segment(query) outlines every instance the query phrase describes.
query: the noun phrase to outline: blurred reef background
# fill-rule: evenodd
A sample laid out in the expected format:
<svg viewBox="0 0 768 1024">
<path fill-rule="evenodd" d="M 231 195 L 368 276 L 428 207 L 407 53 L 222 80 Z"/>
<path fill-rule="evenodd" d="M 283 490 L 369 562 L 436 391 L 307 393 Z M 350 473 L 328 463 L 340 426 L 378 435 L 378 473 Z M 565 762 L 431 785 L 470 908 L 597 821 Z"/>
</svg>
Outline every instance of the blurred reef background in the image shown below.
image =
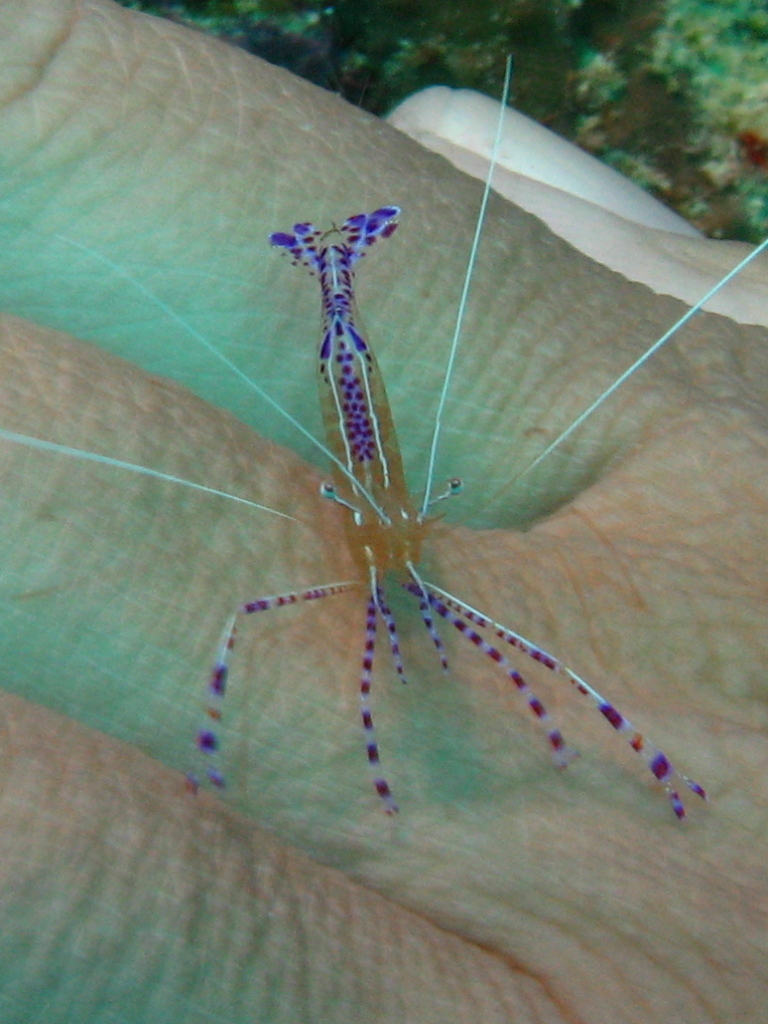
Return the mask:
<svg viewBox="0 0 768 1024">
<path fill-rule="evenodd" d="M 631 177 L 710 236 L 757 242 L 768 234 L 768 0 L 337 0 L 152 0 L 127 0 L 125 5 L 205 31 L 306 78 L 379 116 L 386 113 L 412 92 L 436 84 L 475 89 L 499 97 L 505 58 L 511 52 L 516 63 L 511 104 Z"/>
</svg>

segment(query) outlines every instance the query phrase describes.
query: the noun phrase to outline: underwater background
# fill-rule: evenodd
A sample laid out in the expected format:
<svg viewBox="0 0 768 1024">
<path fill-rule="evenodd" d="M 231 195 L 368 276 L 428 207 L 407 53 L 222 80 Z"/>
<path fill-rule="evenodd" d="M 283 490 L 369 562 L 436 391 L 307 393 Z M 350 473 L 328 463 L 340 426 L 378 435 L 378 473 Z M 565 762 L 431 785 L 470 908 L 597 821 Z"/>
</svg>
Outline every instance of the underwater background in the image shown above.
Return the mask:
<svg viewBox="0 0 768 1024">
<path fill-rule="evenodd" d="M 384 115 L 411 93 L 434 84 L 473 89 L 500 96 L 505 56 L 511 52 L 515 66 L 512 105 L 589 151 L 641 185 L 710 236 L 757 242 L 768 233 L 768 8 L 762 0 L 475 0 L 470 4 L 435 0 L 204 0 L 131 2 L 126 5 L 203 30 L 283 67 L 377 115 Z"/>
</svg>

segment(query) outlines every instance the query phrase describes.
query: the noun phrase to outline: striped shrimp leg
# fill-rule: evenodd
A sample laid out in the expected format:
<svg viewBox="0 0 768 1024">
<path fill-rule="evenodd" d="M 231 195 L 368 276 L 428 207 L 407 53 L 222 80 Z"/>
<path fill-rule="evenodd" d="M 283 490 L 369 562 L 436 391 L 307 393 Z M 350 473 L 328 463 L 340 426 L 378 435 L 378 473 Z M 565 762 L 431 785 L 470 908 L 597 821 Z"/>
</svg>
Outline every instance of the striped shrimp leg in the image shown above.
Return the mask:
<svg viewBox="0 0 768 1024">
<path fill-rule="evenodd" d="M 391 654 L 396 673 L 401 682 L 407 683 L 400 644 L 399 634 L 394 616 L 387 602 L 383 586 L 374 579 L 371 592 L 375 594 L 376 607 L 383 620 L 388 635 Z"/>
<path fill-rule="evenodd" d="M 701 785 L 678 771 L 663 751 L 652 743 L 612 704 L 587 682 L 549 653 L 513 631 L 487 618 L 468 605 L 430 583 L 427 588 L 435 608 L 434 600 L 441 603 L 480 627 L 493 631 L 496 636 L 552 671 L 561 674 L 583 695 L 589 698 L 597 709 L 616 731 L 626 735 L 630 746 L 642 759 L 652 774 L 665 788 L 676 816 L 681 820 L 685 817 L 686 811 L 679 793 L 674 784 L 675 777 L 702 799 L 706 799 L 706 792 Z"/>
<path fill-rule="evenodd" d="M 418 589 L 415 593 L 418 598 L 421 617 L 426 629 L 429 633 L 442 665 L 443 671 L 447 673 L 449 669 L 446 651 L 431 614 L 429 596 L 422 580 L 414 565 L 409 561 L 407 567 Z"/>
<path fill-rule="evenodd" d="M 472 643 L 503 669 L 518 691 L 526 701 L 531 712 L 545 730 L 556 767 L 565 768 L 578 753 L 567 745 L 559 729 L 554 726 L 552 717 L 519 672 L 513 667 L 499 650 L 487 642 L 469 623 L 461 602 L 450 600 L 448 595 L 429 584 L 422 584 L 424 591 L 416 583 L 407 582 L 402 585 L 418 598 L 425 591 L 431 607 Z"/>
<path fill-rule="evenodd" d="M 208 681 L 208 703 L 206 709 L 206 724 L 197 732 L 196 743 L 198 750 L 205 755 L 208 762 L 205 774 L 208 781 L 218 788 L 225 788 L 226 781 L 218 763 L 220 744 L 217 727 L 222 717 L 222 705 L 226 693 L 229 670 L 229 660 L 237 638 L 237 626 L 240 615 L 251 614 L 335 595 L 356 588 L 358 584 L 351 582 L 324 585 L 306 590 L 259 598 L 239 606 L 228 622 L 223 632 L 216 659 Z M 200 782 L 191 773 L 187 778 L 188 787 L 195 792 Z"/>
<path fill-rule="evenodd" d="M 398 807 L 394 800 L 389 783 L 380 773 L 380 758 L 378 744 L 375 735 L 370 704 L 370 696 L 374 661 L 379 593 L 374 581 L 367 609 L 364 653 L 362 661 L 360 683 L 360 709 L 365 739 L 367 757 L 373 773 L 373 782 L 375 790 L 383 802 L 385 811 L 389 814 L 397 813 Z"/>
</svg>

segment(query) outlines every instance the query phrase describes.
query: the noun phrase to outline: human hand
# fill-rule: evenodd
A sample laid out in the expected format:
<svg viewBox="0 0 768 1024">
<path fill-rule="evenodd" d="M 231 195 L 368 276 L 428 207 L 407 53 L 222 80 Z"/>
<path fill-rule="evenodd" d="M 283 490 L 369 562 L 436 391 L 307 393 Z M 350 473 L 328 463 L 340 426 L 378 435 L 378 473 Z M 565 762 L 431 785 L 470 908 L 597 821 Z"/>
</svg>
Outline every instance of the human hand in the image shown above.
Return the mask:
<svg viewBox="0 0 768 1024">
<path fill-rule="evenodd" d="M 564 775 L 553 772 L 514 695 L 477 653 L 451 648 L 452 677 L 443 679 L 417 626 L 406 644 L 411 683 L 404 694 L 380 679 L 376 707 L 384 758 L 403 810 L 392 824 L 370 794 L 357 729 L 355 691 L 365 609 L 357 596 L 248 624 L 242 629 L 226 713 L 230 797 L 248 821 L 206 799 L 184 797 L 178 777 L 116 742 L 9 699 L 3 862 L 16 884 L 12 921 L 39 921 L 29 948 L 7 927 L 6 969 L 18 982 L 20 1012 L 42 1013 L 40 972 L 48 971 L 53 1006 L 117 1000 L 125 1021 L 150 1019 L 153 998 L 168 1019 L 272 1017 L 309 1020 L 534 1018 L 760 1020 L 765 957 L 763 634 L 761 332 L 703 318 L 536 476 L 513 480 L 544 444 L 673 319 L 678 307 L 593 268 L 528 218 L 494 204 L 447 421 L 441 470 L 463 476 L 468 490 L 449 513 L 499 530 L 444 527 L 426 563 L 442 585 L 552 650 L 596 684 L 712 792 L 713 802 L 679 827 L 632 754 L 596 715 L 525 665 L 519 666 L 555 704 L 583 758 Z M 1 129 L 6 197 L 4 308 L 115 345 L 154 372 L 175 376 L 309 459 L 313 450 L 217 369 L 137 288 L 66 238 L 99 250 L 223 346 L 302 417 L 315 403 L 316 294 L 266 246 L 266 233 L 310 216 L 318 222 L 408 197 L 403 229 L 361 268 L 361 310 L 376 339 L 409 468 L 417 481 L 430 424 L 423 407 L 438 387 L 478 189 L 363 114 L 235 51 L 107 4 L 13 6 L 17 34 L 5 42 L 17 56 Z M 184 770 L 202 681 L 227 613 L 244 598 L 349 576 L 339 511 L 316 497 L 320 475 L 292 452 L 260 445 L 224 414 L 109 357 L 10 325 L 0 426 L 159 467 L 246 495 L 301 519 L 296 525 L 111 470 L 7 447 L 4 659 L 9 687 Z M 353 884 L 272 842 L 252 822 L 353 877 Z M 129 998 L 120 979 L 138 970 Z"/>
</svg>

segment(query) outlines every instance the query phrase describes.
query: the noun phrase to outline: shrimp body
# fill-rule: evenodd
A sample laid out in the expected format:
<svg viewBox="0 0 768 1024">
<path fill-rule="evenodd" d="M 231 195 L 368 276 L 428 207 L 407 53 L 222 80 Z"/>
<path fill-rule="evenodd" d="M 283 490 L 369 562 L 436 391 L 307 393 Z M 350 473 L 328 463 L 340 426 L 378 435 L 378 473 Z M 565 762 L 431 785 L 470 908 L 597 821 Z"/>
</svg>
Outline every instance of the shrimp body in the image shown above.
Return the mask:
<svg viewBox="0 0 768 1024">
<path fill-rule="evenodd" d="M 292 234 L 273 233 L 271 243 L 287 249 L 296 264 L 304 265 L 319 281 L 322 299 L 323 327 L 319 355 L 319 388 L 326 443 L 337 461 L 332 464 L 334 486 L 328 493 L 349 507 L 353 514 L 345 523 L 349 549 L 359 573 L 366 579 L 373 571 L 380 580 L 388 571 L 399 575 L 401 583 L 411 578 L 406 566 L 418 563 L 429 521 L 418 513 L 406 486 L 402 458 L 386 391 L 377 361 L 359 326 L 354 293 L 354 266 L 379 238 L 389 238 L 397 228 L 398 208 L 390 205 L 367 215 L 350 216 L 342 226 L 323 233 L 310 224 L 296 224 Z"/>
</svg>

